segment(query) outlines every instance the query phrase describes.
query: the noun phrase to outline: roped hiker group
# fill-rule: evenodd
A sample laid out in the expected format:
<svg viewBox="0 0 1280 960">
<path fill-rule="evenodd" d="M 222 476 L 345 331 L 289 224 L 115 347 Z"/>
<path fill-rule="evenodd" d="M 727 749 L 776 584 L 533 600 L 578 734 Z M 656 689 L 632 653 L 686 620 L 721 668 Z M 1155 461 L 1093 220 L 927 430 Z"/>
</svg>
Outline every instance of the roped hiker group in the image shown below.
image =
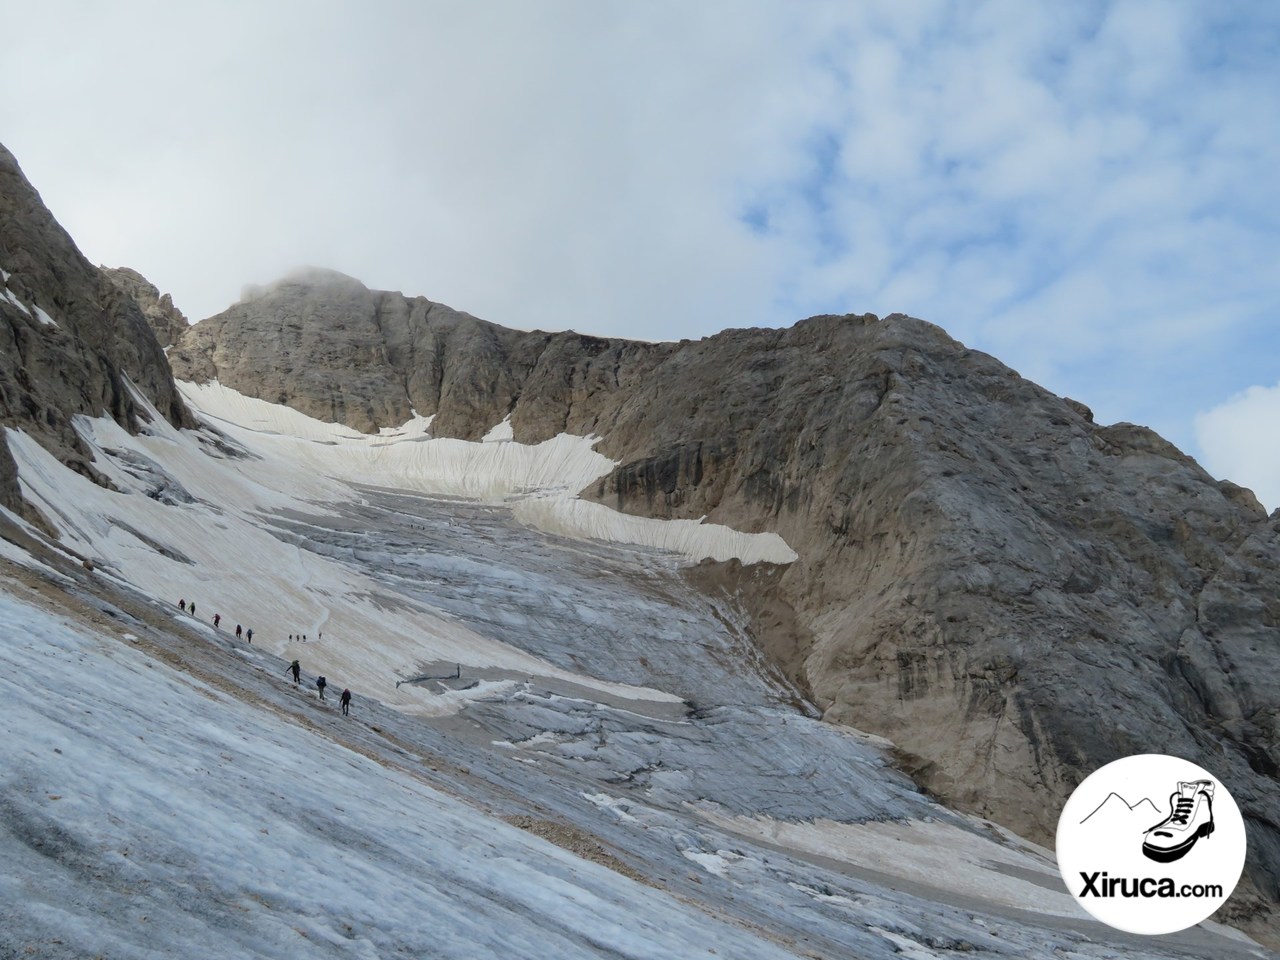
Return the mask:
<svg viewBox="0 0 1280 960">
<path fill-rule="evenodd" d="M 293 659 L 286 669 L 286 674 L 292 673 L 294 686 L 300 685 L 301 669 L 299 660 Z M 350 704 L 353 697 L 349 688 L 344 688 L 340 697 L 341 712 L 345 716 L 349 716 Z M 328 682 L 325 676 L 321 675 L 316 678 L 315 682 L 319 700 L 326 700 L 325 693 Z"/>
<path fill-rule="evenodd" d="M 241 624 L 237 624 L 235 628 L 235 635 L 237 639 L 245 638 L 251 645 L 253 637 L 253 632 L 252 628 L 244 629 Z M 196 605 L 194 601 L 188 603 L 184 598 L 180 598 L 178 606 L 181 612 L 189 613 L 193 618 L 196 614 Z M 220 629 L 221 619 L 221 613 L 215 613 L 211 621 L 216 629 Z"/>
<path fill-rule="evenodd" d="M 343 716 L 349 716 L 350 704 L 353 697 L 349 688 L 344 688 L 339 699 Z M 295 687 L 300 684 L 301 672 L 300 662 L 294 658 L 286 669 L 286 673 L 292 673 Z M 244 638 L 252 645 L 253 628 L 244 629 L 238 622 L 235 627 L 235 637 L 239 639 Z M 188 613 L 194 617 L 196 613 L 196 605 L 194 601 L 188 603 L 185 598 L 180 598 L 178 605 L 181 612 Z M 320 700 L 325 700 L 325 690 L 327 686 L 327 677 L 318 676 L 315 682 Z M 289 635 L 290 642 L 306 642 L 306 634 L 298 633 Z M 215 613 L 211 621 L 215 628 L 220 630 L 221 614 Z M 322 634 L 317 633 L 316 639 L 320 641 Z"/>
</svg>

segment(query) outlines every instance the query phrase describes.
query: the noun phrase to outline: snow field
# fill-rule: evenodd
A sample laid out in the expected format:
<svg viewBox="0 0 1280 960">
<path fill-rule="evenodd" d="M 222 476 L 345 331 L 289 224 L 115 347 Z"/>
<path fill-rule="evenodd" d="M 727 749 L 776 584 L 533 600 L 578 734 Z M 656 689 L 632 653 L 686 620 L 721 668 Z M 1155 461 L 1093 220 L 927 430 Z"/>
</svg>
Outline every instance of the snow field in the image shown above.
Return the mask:
<svg viewBox="0 0 1280 960">
<path fill-rule="evenodd" d="M 431 439 L 416 425 L 430 421 L 417 417 L 413 424 L 374 438 L 342 426 L 315 420 L 289 408 L 246 397 L 215 382 L 199 385 L 180 381 L 179 386 L 189 404 L 243 444 L 265 455 L 269 450 L 305 472 L 346 481 L 427 494 L 457 496 L 493 502 L 519 498 L 512 506 L 518 519 L 545 531 L 568 536 L 654 547 L 683 555 L 689 560 L 738 558 L 744 562 L 790 563 L 798 557 L 777 534 L 749 534 L 718 525 L 685 520 L 667 521 L 633 517 L 577 498 L 577 493 L 618 465 L 592 449 L 599 439 L 563 434 L 533 446 L 513 442 L 509 415 L 478 443 L 449 439 Z"/>
<path fill-rule="evenodd" d="M 110 420 L 78 421 L 78 430 L 97 452 L 95 464 L 125 492 L 109 491 L 68 470 L 21 431 L 6 431 L 25 497 L 54 523 L 66 545 L 95 560 L 103 576 L 113 574 L 176 607 L 179 598 L 196 603 L 197 619 L 207 625 L 215 613 L 222 614 L 222 630 L 231 633 L 237 623 L 254 630 L 254 645 L 289 659 L 300 658 L 307 673 L 325 674 L 338 691 L 345 686 L 412 713 L 435 714 L 455 711 L 465 695 L 440 698 L 407 684 L 397 689 L 394 681 L 414 673 L 423 660 L 448 660 L 479 668 L 499 668 L 522 676 L 541 675 L 599 687 L 615 696 L 674 702 L 679 698 L 657 691 L 595 681 L 483 636 L 418 604 L 396 596 L 350 568 L 298 548 L 261 528 L 255 505 L 308 510 L 310 502 L 289 499 L 284 487 L 290 472 L 255 459 L 236 463 L 211 459 L 190 436 L 172 430 L 160 419 L 151 436 L 132 437 Z M 300 481 L 311 493 L 353 496 L 350 490 L 329 479 L 314 477 Z M 195 500 L 166 502 L 143 494 L 159 483 Z M 308 635 L 307 643 L 289 642 L 288 635 Z M 132 455 L 129 461 L 103 452 L 107 449 Z"/>
</svg>

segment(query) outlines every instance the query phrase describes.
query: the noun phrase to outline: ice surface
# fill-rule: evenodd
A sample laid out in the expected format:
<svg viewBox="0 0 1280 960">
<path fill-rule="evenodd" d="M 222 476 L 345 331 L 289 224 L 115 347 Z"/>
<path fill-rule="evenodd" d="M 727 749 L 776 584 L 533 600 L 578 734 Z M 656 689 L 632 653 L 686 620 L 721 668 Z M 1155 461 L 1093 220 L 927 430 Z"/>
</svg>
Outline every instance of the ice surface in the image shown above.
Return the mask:
<svg viewBox="0 0 1280 960">
<path fill-rule="evenodd" d="M 790 563 L 797 556 L 777 534 L 742 533 L 720 525 L 681 520 L 665 521 L 627 516 L 602 505 L 578 500 L 576 494 L 618 465 L 593 449 L 599 439 L 561 435 L 533 446 L 512 442 L 509 417 L 489 431 L 481 444 L 451 439 L 425 439 L 418 423 L 373 438 L 340 425 L 321 422 L 283 406 L 250 398 L 214 382 L 200 385 L 182 382 L 179 389 L 191 405 L 260 456 L 280 458 L 308 474 L 426 494 L 460 496 L 496 503 L 519 497 L 513 506 L 520 519 L 553 533 L 668 549 L 691 560 L 739 558 L 744 562 Z"/>
<path fill-rule="evenodd" d="M 770 818 L 727 818 L 704 810 L 704 815 L 720 825 L 798 850 L 802 850 L 870 868 L 886 874 L 927 884 L 941 884 L 949 889 L 970 890 L 988 900 L 1017 908 L 1035 901 L 1037 911 L 1065 917 L 1080 917 L 1080 908 L 1063 886 L 1051 853 L 1022 841 L 1004 846 L 992 843 L 990 838 L 955 824 L 921 820 L 854 823 L 842 823 L 824 819 L 784 823 Z"/>
<path fill-rule="evenodd" d="M 729 955 L 753 959 L 791 956 L 775 944 L 571 854 L 450 798 L 409 775 L 223 694 L 124 646 L 101 640 L 39 609 L 0 594 L 0 758 L 0 856 L 7 868 L 0 876 L 0 955 L 268 957 L 373 957 L 401 953 L 438 957 L 655 957 Z"/>
<path fill-rule="evenodd" d="M 255 517 L 254 509 L 308 506 L 284 493 L 291 471 L 260 460 L 248 461 L 243 473 L 208 457 L 191 438 L 160 426 L 153 436 L 132 437 L 111 420 L 78 421 L 85 439 L 103 454 L 94 462 L 122 491 L 109 491 L 68 470 L 20 430 L 6 432 L 24 494 L 59 529 L 64 544 L 94 559 L 98 567 L 176 605 L 179 598 L 194 602 L 205 622 L 220 612 L 227 630 L 236 622 L 253 629 L 255 644 L 289 659 L 299 657 L 330 677 L 342 677 L 404 710 L 439 713 L 455 710 L 465 695 L 444 699 L 395 683 L 423 660 L 446 660 L 591 684 L 591 678 L 554 667 L 510 646 L 482 636 L 422 605 L 393 599 L 375 581 L 270 534 Z M 321 478 L 299 478 L 298 487 L 314 495 L 350 496 L 350 490 Z M 674 700 L 669 694 L 620 685 L 606 685 L 613 696 Z"/>
<path fill-rule="evenodd" d="M 660 520 L 623 514 L 598 503 L 576 499 L 530 499 L 517 502 L 512 509 L 517 518 L 544 531 L 572 537 L 603 540 L 611 542 L 651 546 L 678 554 L 690 560 L 712 559 L 723 561 L 737 558 L 746 564 L 764 562 L 786 565 L 798 557 L 780 536 L 772 533 L 758 534 L 744 533 L 722 525 L 689 520 Z"/>
</svg>

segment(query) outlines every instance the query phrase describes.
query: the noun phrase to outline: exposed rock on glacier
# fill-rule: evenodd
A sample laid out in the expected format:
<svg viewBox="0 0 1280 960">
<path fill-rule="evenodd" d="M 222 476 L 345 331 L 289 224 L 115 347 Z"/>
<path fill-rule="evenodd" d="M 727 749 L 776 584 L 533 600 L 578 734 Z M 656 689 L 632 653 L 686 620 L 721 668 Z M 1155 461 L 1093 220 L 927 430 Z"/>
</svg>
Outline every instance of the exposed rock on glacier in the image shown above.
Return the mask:
<svg viewBox="0 0 1280 960">
<path fill-rule="evenodd" d="M 131 382 L 173 425 L 194 425 L 178 394 L 161 348 L 136 302 L 85 259 L 66 232 L 59 226 L 23 174 L 12 154 L 0 145 L 0 425 L 19 425 L 36 436 L 64 462 L 83 473 L 93 474 L 84 449 L 70 424 L 74 414 L 97 416 L 106 413 L 127 429 L 136 430 L 141 424 L 139 406 L 125 381 Z M 23 511 L 7 450 L 0 443 L 0 504 Z"/>
</svg>

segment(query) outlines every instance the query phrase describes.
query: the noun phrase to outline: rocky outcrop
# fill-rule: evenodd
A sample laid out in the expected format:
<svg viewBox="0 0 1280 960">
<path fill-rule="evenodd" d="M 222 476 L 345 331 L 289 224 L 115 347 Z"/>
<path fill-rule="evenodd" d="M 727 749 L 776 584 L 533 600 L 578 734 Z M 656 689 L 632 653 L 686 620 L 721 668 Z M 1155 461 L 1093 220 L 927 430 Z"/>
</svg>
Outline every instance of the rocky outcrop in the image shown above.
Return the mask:
<svg viewBox="0 0 1280 960">
<path fill-rule="evenodd" d="M 28 430 L 69 466 L 94 476 L 89 460 L 70 422 L 74 414 L 109 415 L 130 430 L 137 430 L 144 416 L 126 382 L 131 382 L 171 423 L 184 425 L 192 423 L 173 382 L 161 348 L 136 302 L 89 263 L 54 219 L 23 174 L 12 154 L 0 147 L 0 425 Z M 8 450 L 0 452 L 0 503 L 29 513 L 20 498 Z"/>
<path fill-rule="evenodd" d="M 537 336 L 510 331 L 424 299 L 371 291 L 355 280 L 333 271 L 307 270 L 260 291 L 221 314 L 192 327 L 169 355 L 176 377 L 200 381 L 214 379 L 246 394 L 289 405 L 319 419 L 346 423 L 365 432 L 409 420 L 412 410 L 440 413 L 435 428 L 442 434 L 476 440 L 511 408 L 536 350 Z"/>
<path fill-rule="evenodd" d="M 162 348 L 170 347 L 180 341 L 190 325 L 188 319 L 175 305 L 170 294 L 160 294 L 159 290 L 137 271 L 127 267 L 109 268 L 104 266 L 99 269 L 113 285 L 138 305 L 144 318 L 150 326 Z"/>
<path fill-rule="evenodd" d="M 1085 404 L 1052 395 L 985 354 L 967 349 L 933 325 L 903 316 L 814 317 L 786 330 L 735 330 L 694 342 L 656 344 L 503 329 L 423 299 L 373 291 L 340 274 L 297 275 L 191 329 L 170 356 L 179 377 L 216 378 L 238 390 L 366 430 L 433 413 L 435 434 L 475 439 L 509 414 L 516 440 L 533 443 L 562 431 L 603 436 L 599 449 L 620 465 L 586 494 L 625 511 L 658 517 L 707 518 L 745 530 L 779 532 L 799 554 L 799 561 L 768 575 L 729 567 L 697 574 L 703 583 L 738 584 L 758 620 L 761 641 L 831 718 L 890 737 L 918 782 L 950 802 L 1050 843 L 1063 798 L 1093 768 L 1134 752 L 1168 752 L 1200 762 L 1228 783 L 1250 824 L 1252 890 L 1274 904 L 1280 894 L 1280 526 L 1246 489 L 1212 479 L 1190 458 L 1145 427 L 1097 425 Z"/>
</svg>

